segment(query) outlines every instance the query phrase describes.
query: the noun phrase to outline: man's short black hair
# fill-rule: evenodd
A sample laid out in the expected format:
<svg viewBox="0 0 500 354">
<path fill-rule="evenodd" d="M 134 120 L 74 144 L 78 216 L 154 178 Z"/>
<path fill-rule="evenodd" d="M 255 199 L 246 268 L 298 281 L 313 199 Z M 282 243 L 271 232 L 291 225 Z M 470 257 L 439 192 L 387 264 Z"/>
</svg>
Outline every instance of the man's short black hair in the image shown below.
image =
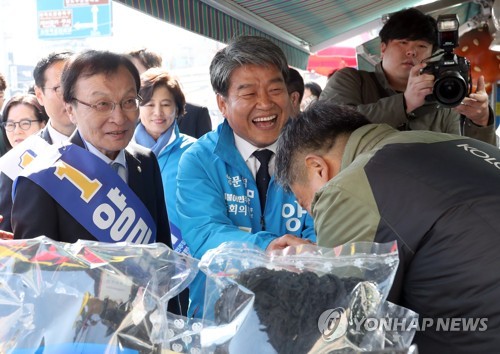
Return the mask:
<svg viewBox="0 0 500 354">
<path fill-rule="evenodd" d="M 322 91 L 322 89 L 320 85 L 315 82 L 308 82 L 306 83 L 305 83 L 304 87 L 310 90 L 311 94 L 317 97 L 319 97 Z"/>
<path fill-rule="evenodd" d="M 298 92 L 299 94 L 299 103 L 302 99 L 304 94 L 305 87 L 303 78 L 299 72 L 295 69 L 293 68 L 289 68 L 289 77 L 287 83 L 287 90 L 289 95 L 294 92 Z"/>
<path fill-rule="evenodd" d="M 158 68 L 162 66 L 162 59 L 161 55 L 146 48 L 140 48 L 142 49 L 135 50 L 128 52 L 129 56 L 138 60 L 146 69 L 146 70 L 154 67 Z"/>
<path fill-rule="evenodd" d="M 35 83 L 37 87 L 44 91 L 44 87 L 46 83 L 45 71 L 55 63 L 61 61 L 65 62 L 69 60 L 74 53 L 70 51 L 63 51 L 61 52 L 53 52 L 42 58 L 38 62 L 35 67 L 33 71 L 33 75 Z"/>
<path fill-rule="evenodd" d="M 386 44 L 391 40 L 398 39 L 419 40 L 423 40 L 432 44 L 433 46 L 433 51 L 437 49 L 437 24 L 435 19 L 431 16 L 425 14 L 414 8 L 411 8 L 402 10 L 390 15 L 389 19 L 385 24 L 379 33 L 379 35 L 381 42 Z"/>
<path fill-rule="evenodd" d="M 370 121 L 361 113 L 349 106 L 335 104 L 327 100 L 321 100 L 315 102 L 302 112 L 295 118 L 289 119 L 283 128 L 278 139 L 275 162 L 275 179 L 285 190 L 290 191 L 293 183 L 300 181 L 305 174 L 305 168 L 300 166 L 299 160 L 308 153 L 323 154 L 327 153 L 336 143 L 339 137 L 343 135 L 348 135 L 362 126 L 370 124 Z"/>
</svg>

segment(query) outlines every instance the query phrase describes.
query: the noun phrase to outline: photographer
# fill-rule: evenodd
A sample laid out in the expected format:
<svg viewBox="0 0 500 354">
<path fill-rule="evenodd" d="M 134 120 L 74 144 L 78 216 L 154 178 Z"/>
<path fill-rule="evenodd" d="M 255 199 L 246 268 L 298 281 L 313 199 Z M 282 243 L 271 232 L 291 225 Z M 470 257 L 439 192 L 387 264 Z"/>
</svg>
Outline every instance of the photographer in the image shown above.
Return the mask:
<svg viewBox="0 0 500 354">
<path fill-rule="evenodd" d="M 386 123 L 400 130 L 425 130 L 464 135 L 496 145 L 493 113 L 488 104 L 488 96 L 485 90 L 484 77 L 479 78 L 476 91 L 463 99 L 460 105 L 453 108 L 438 107 L 439 103 L 426 100 L 426 96 L 433 93 L 435 77 L 428 71 L 421 72 L 426 65 L 426 61 L 438 47 L 436 20 L 416 9 L 406 9 L 393 14 L 380 32 L 382 61 L 376 65 L 374 73 L 350 68 L 341 69 L 331 77 L 321 95 L 319 100 L 327 100 L 334 103 L 352 106 L 369 118 L 374 123 Z"/>
</svg>

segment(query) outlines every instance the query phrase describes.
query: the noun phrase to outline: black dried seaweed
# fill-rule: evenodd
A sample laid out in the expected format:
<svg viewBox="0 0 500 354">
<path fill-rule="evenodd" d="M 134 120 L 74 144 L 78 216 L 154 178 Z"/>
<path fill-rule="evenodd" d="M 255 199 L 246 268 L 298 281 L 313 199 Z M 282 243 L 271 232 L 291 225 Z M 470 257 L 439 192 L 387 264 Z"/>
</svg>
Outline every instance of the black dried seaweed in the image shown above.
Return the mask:
<svg viewBox="0 0 500 354">
<path fill-rule="evenodd" d="M 260 321 L 261 329 L 266 331 L 270 343 L 277 352 L 289 354 L 300 353 L 307 353 L 317 341 L 321 334 L 318 328 L 318 320 L 321 314 L 326 310 L 345 306 L 348 301 L 348 295 L 352 289 L 360 280 L 351 278 L 341 279 L 331 273 L 320 276 L 313 272 L 308 271 L 299 273 L 283 270 L 271 270 L 263 267 L 259 267 L 241 272 L 235 281 L 255 293 L 254 309 Z M 234 284 L 225 288 L 215 306 L 215 315 L 218 323 L 229 323 L 233 318 L 239 305 L 249 297 L 237 289 L 238 285 Z"/>
</svg>

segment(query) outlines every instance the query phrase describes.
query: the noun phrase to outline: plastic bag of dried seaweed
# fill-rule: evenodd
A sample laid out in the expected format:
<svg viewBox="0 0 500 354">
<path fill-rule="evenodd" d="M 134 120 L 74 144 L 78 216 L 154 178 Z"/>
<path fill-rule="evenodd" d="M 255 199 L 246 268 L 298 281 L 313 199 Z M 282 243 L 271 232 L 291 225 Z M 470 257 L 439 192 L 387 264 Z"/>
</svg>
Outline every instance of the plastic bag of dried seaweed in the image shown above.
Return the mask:
<svg viewBox="0 0 500 354">
<path fill-rule="evenodd" d="M 202 258 L 199 264 L 200 270 L 207 274 L 204 320 L 213 322 L 217 325 L 205 327 L 201 333 L 201 344 L 207 353 L 288 353 L 329 352 L 334 351 L 347 353 L 388 348 L 405 348 L 409 346 L 415 331 L 399 336 L 388 328 L 366 328 L 362 326 L 370 318 L 378 319 L 396 315 L 409 320 L 417 317 L 414 312 L 392 304 L 388 306 L 385 300 L 391 286 L 398 264 L 398 254 L 395 242 L 383 244 L 361 242 L 348 244 L 332 249 L 309 245 L 303 245 L 269 253 L 245 243 L 230 242 L 208 252 Z"/>
</svg>

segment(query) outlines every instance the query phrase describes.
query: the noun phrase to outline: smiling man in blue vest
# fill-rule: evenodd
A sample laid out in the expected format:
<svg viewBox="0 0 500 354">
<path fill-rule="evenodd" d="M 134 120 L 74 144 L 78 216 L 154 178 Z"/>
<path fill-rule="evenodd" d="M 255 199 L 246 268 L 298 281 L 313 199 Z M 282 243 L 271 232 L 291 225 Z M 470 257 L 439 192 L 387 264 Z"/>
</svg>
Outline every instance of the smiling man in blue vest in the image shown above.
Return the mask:
<svg viewBox="0 0 500 354">
<path fill-rule="evenodd" d="M 227 241 L 239 241 L 249 243 L 266 250 L 282 249 L 287 246 L 316 241 L 311 217 L 299 206 L 294 195 L 285 191 L 275 183 L 273 178 L 276 142 L 281 129 L 291 115 L 291 101 L 286 86 L 289 70 L 285 56 L 279 47 L 263 37 L 245 36 L 234 39 L 225 49 L 218 52 L 213 59 L 210 68 L 211 83 L 216 94 L 218 106 L 225 119 L 217 129 L 204 135 L 181 156 L 177 178 L 177 206 L 183 236 L 193 256 L 199 259 L 208 251 Z M 204 280 L 200 273 L 190 286 L 190 298 L 189 315 L 201 317 L 203 313 Z"/>
</svg>

